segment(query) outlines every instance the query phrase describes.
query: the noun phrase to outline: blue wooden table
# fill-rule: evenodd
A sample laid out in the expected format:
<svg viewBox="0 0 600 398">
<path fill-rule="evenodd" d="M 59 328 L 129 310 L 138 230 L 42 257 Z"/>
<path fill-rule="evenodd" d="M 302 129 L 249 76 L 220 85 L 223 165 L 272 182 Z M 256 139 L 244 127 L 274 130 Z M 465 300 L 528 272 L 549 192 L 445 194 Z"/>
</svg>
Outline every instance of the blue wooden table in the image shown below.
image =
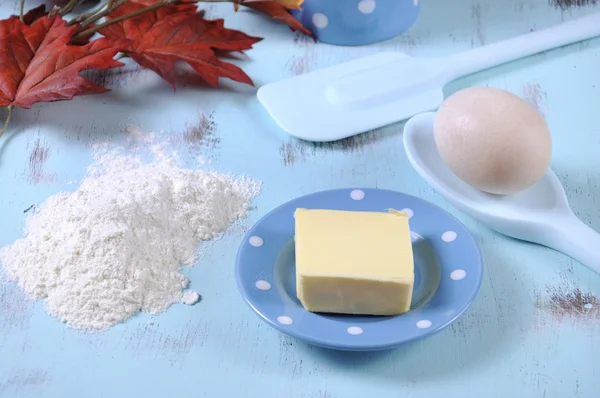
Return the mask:
<svg viewBox="0 0 600 398">
<path fill-rule="evenodd" d="M 0 247 L 11 243 L 21 236 L 27 209 L 61 190 L 74 190 L 91 160 L 91 146 L 98 141 L 122 142 L 124 128 L 131 125 L 169 137 L 174 147 L 193 156 L 201 155 L 212 162 L 204 166 L 248 175 L 264 183 L 246 225 L 250 225 L 274 207 L 297 196 L 325 189 L 356 186 L 387 188 L 417 195 L 446 209 L 466 224 L 480 244 L 486 264 L 483 286 L 475 303 L 457 322 L 431 338 L 389 351 L 374 353 L 351 353 L 322 350 L 280 334 L 260 321 L 240 298 L 233 277 L 233 261 L 243 230 L 233 231 L 216 243 L 201 264 L 186 272 L 204 299 L 194 307 L 175 305 L 159 316 L 140 315 L 101 334 L 76 333 L 45 313 L 42 303 L 25 301 L 20 289 L 10 282 L 0 282 L 0 397 L 204 397 L 351 398 L 355 397 L 554 398 L 600 397 L 600 276 L 561 254 L 545 248 L 509 239 L 479 224 L 450 206 L 411 169 L 402 149 L 402 123 L 328 145 L 296 141 L 277 128 L 261 108 L 251 88 L 235 86 L 229 90 L 210 90 L 189 86 L 174 91 L 153 73 L 130 64 L 125 70 L 102 73 L 101 80 L 115 91 L 108 94 L 83 97 L 67 102 L 37 105 L 28 111 L 16 110 L 9 132 L 0 139 Z M 247 13 L 233 14 L 230 5 L 207 6 L 210 17 L 225 16 L 227 25 L 264 38 L 241 64 L 258 85 L 382 50 L 402 50 L 417 54 L 446 54 L 493 42 L 595 11 L 591 1 L 507 0 L 424 0 L 420 20 L 409 32 L 393 40 L 367 47 L 347 48 L 316 44 L 289 31 L 286 27 Z M 447 92 L 474 85 L 487 85 L 507 89 L 526 98 L 544 114 L 553 134 L 554 149 L 552 166 L 563 183 L 575 213 L 596 230 L 600 230 L 600 50 L 599 41 L 590 41 L 522 60 L 452 83 Z M 202 125 L 209 128 L 204 140 L 190 145 L 185 132 Z M 0 0 L 1 18 L 18 11 L 18 1 Z"/>
</svg>

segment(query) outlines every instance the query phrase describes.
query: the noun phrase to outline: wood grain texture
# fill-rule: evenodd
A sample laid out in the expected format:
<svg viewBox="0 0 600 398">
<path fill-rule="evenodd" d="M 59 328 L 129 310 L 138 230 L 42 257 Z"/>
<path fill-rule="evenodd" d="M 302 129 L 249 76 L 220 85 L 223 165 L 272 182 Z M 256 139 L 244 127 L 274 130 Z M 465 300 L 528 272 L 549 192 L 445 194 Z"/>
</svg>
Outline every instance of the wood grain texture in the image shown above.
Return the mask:
<svg viewBox="0 0 600 398">
<path fill-rule="evenodd" d="M 91 161 L 91 146 L 106 141 L 125 145 L 131 153 L 143 153 L 149 148 L 129 142 L 136 132 L 153 132 L 189 166 L 247 174 L 263 182 L 263 189 L 247 222 L 227 234 L 222 240 L 203 246 L 204 256 L 196 267 L 184 271 L 204 300 L 194 306 L 175 305 L 159 316 L 140 315 L 104 333 L 84 334 L 72 331 L 44 313 L 42 302 L 28 302 L 16 285 L 0 278 L 0 398 L 138 397 L 277 398 L 449 397 L 454 398 L 597 398 L 600 394 L 600 276 L 554 250 L 500 236 L 452 207 L 415 173 L 403 153 L 402 123 L 332 143 L 312 143 L 293 139 L 277 128 L 255 99 L 254 90 L 227 83 L 222 91 L 203 87 L 184 73 L 177 92 L 150 72 L 127 61 L 126 68 L 94 75 L 95 80 L 115 90 L 103 95 L 77 98 L 68 102 L 36 105 L 29 111 L 16 110 L 10 130 L 0 141 L 0 247 L 20 238 L 25 218 L 50 195 L 63 190 L 74 190 Z M 251 312 L 236 291 L 233 273 L 235 253 L 245 230 L 271 209 L 294 197 L 325 189 L 356 186 L 379 187 L 417 195 L 451 212 L 470 229 L 480 246 L 486 266 L 482 290 L 471 308 L 453 324 L 433 337 L 388 351 L 369 353 L 335 352 L 314 347 L 276 332 Z M 225 16 L 226 26 L 266 38 L 238 62 L 259 85 L 383 50 L 395 50 L 427 55 L 448 54 L 522 34 L 597 10 L 593 1 L 523 0 L 430 0 L 422 4 L 422 16 L 410 31 L 395 39 L 367 47 L 339 47 L 317 44 L 247 11 L 234 14 L 229 4 L 206 5 L 210 17 Z M 553 135 L 553 168 L 563 184 L 575 214 L 593 228 L 600 231 L 600 131 L 596 116 L 600 107 L 600 44 L 597 40 L 562 48 L 461 79 L 447 86 L 447 94 L 472 85 L 496 86 L 520 95 L 544 114 Z M 2 17 L 19 10 L 16 0 L 0 0 Z"/>
<path fill-rule="evenodd" d="M 583 7 L 589 6 L 593 6 L 597 4 L 599 0 L 550 0 L 550 4 L 551 4 L 558 8 L 565 9 Z"/>
<path fill-rule="evenodd" d="M 523 87 L 523 98 L 539 112 L 543 115 L 545 114 L 545 109 L 547 97 L 547 94 L 543 88 L 539 83 L 526 83 Z"/>
</svg>

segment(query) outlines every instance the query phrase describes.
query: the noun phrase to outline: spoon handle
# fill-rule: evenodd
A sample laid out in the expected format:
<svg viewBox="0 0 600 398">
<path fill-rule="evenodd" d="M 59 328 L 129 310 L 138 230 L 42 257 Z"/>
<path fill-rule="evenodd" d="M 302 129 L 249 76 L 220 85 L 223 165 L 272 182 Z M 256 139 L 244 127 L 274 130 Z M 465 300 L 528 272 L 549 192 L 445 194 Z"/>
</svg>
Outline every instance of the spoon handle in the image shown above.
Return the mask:
<svg viewBox="0 0 600 398">
<path fill-rule="evenodd" d="M 585 224 L 573 214 L 557 220 L 553 232 L 550 236 L 547 246 L 552 248 L 565 254 L 580 262 L 594 271 L 600 274 L 600 234 Z"/>
</svg>

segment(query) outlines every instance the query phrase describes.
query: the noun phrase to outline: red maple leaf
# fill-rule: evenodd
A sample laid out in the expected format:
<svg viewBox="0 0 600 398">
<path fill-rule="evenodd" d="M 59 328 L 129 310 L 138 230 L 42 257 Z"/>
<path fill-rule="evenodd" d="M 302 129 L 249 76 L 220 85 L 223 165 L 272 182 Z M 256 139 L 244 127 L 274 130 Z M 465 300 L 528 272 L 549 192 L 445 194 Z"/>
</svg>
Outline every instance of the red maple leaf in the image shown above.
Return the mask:
<svg viewBox="0 0 600 398">
<path fill-rule="evenodd" d="M 303 26 L 301 22 L 294 18 L 289 11 L 292 8 L 300 9 L 300 5 L 303 1 L 297 1 L 279 2 L 272 0 L 254 0 L 250 1 L 248 0 L 240 4 L 246 7 L 268 15 L 272 18 L 288 25 L 292 31 L 299 31 L 314 38 L 313 34 Z M 290 7 L 287 3 L 296 4 L 295 6 Z"/>
<path fill-rule="evenodd" d="M 40 18 L 48 15 L 48 12 L 46 10 L 46 6 L 42 4 L 42 5 L 39 6 L 28 11 L 23 17 L 23 21 L 26 25 L 30 25 L 36 20 Z"/>
<path fill-rule="evenodd" d="M 80 72 L 92 69 L 103 70 L 124 65 L 112 58 L 129 42 L 124 39 L 116 42 L 101 38 L 82 46 L 69 45 L 69 41 L 79 27 L 75 26 L 69 27 L 59 15 L 48 18 L 36 8 L 26 15 L 24 24 L 15 16 L 0 21 L 0 107 L 19 107 L 28 109 L 36 102 L 50 102 L 71 99 L 75 96 L 108 92 L 109 90 L 81 76 Z"/>
<path fill-rule="evenodd" d="M 230 52 L 247 50 L 262 39 L 249 36 L 242 32 L 225 28 L 223 19 L 211 20 L 204 19 L 203 13 L 196 13 L 196 6 L 188 4 L 166 5 L 114 24 L 100 30 L 101 34 L 112 40 L 126 38 L 133 41 L 124 51 L 134 60 L 143 67 L 151 69 L 176 88 L 175 82 L 176 62 L 182 61 L 190 65 L 195 72 L 205 81 L 212 86 L 217 87 L 219 78 L 227 78 L 253 86 L 252 80 L 237 66 L 220 60 L 215 52 Z M 128 2 L 109 15 L 107 21 L 140 10 L 146 6 L 133 2 Z"/>
</svg>

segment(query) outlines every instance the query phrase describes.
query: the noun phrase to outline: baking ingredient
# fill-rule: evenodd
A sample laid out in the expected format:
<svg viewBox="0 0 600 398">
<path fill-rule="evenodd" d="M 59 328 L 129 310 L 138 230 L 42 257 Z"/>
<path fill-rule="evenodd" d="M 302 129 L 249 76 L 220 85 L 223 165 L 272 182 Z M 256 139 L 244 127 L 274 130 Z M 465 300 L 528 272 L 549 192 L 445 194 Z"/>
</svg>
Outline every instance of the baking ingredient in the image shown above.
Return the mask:
<svg viewBox="0 0 600 398">
<path fill-rule="evenodd" d="M 295 215 L 296 274 L 298 298 L 306 310 L 313 312 L 338 313 L 368 315 L 394 315 L 406 312 L 410 309 L 414 280 L 414 264 L 408 217 L 405 213 L 396 211 L 384 212 L 362 212 L 350 211 L 297 209 Z"/>
<path fill-rule="evenodd" d="M 535 108 L 519 97 L 505 90 L 485 87 L 475 87 L 461 90 L 448 97 L 438 109 L 434 126 L 435 143 L 442 158 L 453 173 L 463 181 L 482 191 L 494 194 L 507 194 L 519 192 L 533 185 L 543 177 L 550 164 L 552 149 L 551 135 L 543 117 Z"/>
<path fill-rule="evenodd" d="M 200 295 L 195 291 L 191 290 L 184 293 L 181 300 L 182 303 L 188 305 L 192 305 L 196 304 L 200 299 Z"/>
<path fill-rule="evenodd" d="M 0 136 L 8 129 L 14 107 L 29 108 L 33 103 L 69 100 L 78 95 L 101 93 L 109 90 L 79 75 L 82 71 L 99 70 L 125 66 L 112 58 L 121 51 L 143 67 L 151 69 L 175 87 L 176 63 L 187 63 L 199 77 L 212 86 L 217 86 L 221 77 L 252 85 L 252 79 L 233 63 L 223 61 L 224 56 L 231 58 L 232 53 L 246 51 L 261 39 L 225 27 L 223 19 L 207 20 L 204 12 L 186 0 L 146 0 L 106 1 L 94 11 L 77 15 L 67 22 L 61 17 L 74 11 L 80 1 L 70 1 L 49 11 L 42 5 L 23 14 L 0 20 L 0 99 L 0 107 L 6 107 L 5 121 L 0 130 Z M 249 3 L 248 8 L 287 24 L 293 29 L 312 36 L 288 11 L 293 8 L 299 8 L 303 0 L 269 0 Z M 99 31 L 107 37 L 92 38 Z M 222 2 L 218 0 L 201 0 L 197 2 Z"/>
<path fill-rule="evenodd" d="M 259 192 L 260 184 L 248 178 L 207 171 L 179 168 L 176 157 L 166 151 L 165 146 L 145 137 L 152 151 L 153 162 L 145 163 L 141 157 L 123 154 L 124 149 L 99 145 L 94 155 L 96 160 L 89 169 L 88 175 L 74 192 L 60 193 L 49 198 L 26 220 L 25 237 L 0 250 L 0 261 L 9 277 L 17 282 L 30 299 L 45 299 L 45 307 L 48 312 L 73 328 L 85 331 L 103 330 L 127 319 L 140 311 L 157 315 L 182 298 L 182 291 L 190 284 L 181 272 L 181 264 L 193 265 L 197 258 L 199 242 L 217 239 L 234 223 L 247 215 L 250 201 Z"/>
<path fill-rule="evenodd" d="M 49 102 L 69 99 L 79 95 L 103 93 L 109 90 L 79 75 L 80 71 L 92 69 L 101 70 L 124 65 L 112 58 L 129 42 L 123 39 L 111 41 L 101 38 L 82 46 L 69 45 L 68 42 L 77 29 L 77 26 L 67 26 L 66 22 L 57 16 L 52 18 L 40 17 L 40 9 L 33 9 L 24 19 L 32 25 L 22 23 L 16 15 L 0 22 L 0 80 L 0 107 L 7 107 L 7 116 L 4 128 L 0 132 L 0 136 L 8 126 L 13 107 L 19 107 L 28 109 L 37 102 Z"/>
</svg>

